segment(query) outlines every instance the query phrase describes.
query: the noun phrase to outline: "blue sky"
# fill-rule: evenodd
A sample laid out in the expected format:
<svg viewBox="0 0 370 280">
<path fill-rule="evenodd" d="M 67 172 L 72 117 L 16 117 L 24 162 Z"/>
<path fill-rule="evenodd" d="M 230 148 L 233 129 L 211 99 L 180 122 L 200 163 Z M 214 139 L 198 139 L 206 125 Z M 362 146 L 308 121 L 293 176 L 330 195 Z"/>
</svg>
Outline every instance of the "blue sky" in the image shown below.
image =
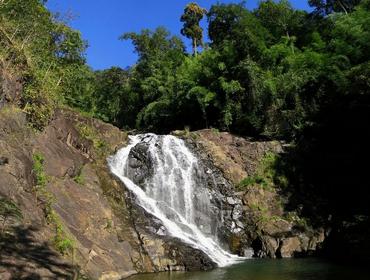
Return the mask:
<svg viewBox="0 0 370 280">
<path fill-rule="evenodd" d="M 181 23 L 179 20 L 184 8 L 192 0 L 49 0 L 47 5 L 51 11 L 64 13 L 70 12 L 74 15 L 74 19 L 69 24 L 74 28 L 80 30 L 84 39 L 88 41 L 89 47 L 87 51 L 87 59 L 90 66 L 95 70 L 108 68 L 112 66 L 119 66 L 123 68 L 132 65 L 136 62 L 137 56 L 133 52 L 133 45 L 128 41 L 119 41 L 117 37 L 126 32 L 138 32 L 144 28 L 154 29 L 159 26 L 164 26 L 174 34 L 180 35 Z M 309 9 L 306 0 L 292 0 L 291 2 L 295 8 L 304 9 Z M 213 4 L 217 3 L 218 0 L 196 0 L 199 5 L 208 9 Z M 251 9 L 256 7 L 258 0 L 247 0 L 247 7 Z M 219 0 L 218 2 L 225 3 L 230 3 L 241 2 L 238 0 Z M 189 44 L 187 39 L 183 38 L 186 43 Z"/>
</svg>

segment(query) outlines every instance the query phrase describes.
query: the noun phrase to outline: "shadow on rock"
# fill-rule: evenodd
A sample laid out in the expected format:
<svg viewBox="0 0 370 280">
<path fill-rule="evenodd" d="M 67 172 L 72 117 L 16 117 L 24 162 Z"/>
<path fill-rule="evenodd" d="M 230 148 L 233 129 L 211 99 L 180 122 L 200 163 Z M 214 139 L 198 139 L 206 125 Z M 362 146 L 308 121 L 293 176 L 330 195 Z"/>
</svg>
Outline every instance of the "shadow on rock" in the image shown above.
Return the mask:
<svg viewBox="0 0 370 280">
<path fill-rule="evenodd" d="M 7 280 L 14 280 L 27 279 L 31 280 L 44 279 L 76 279 L 77 273 L 76 267 L 63 261 L 57 253 L 51 249 L 47 243 L 41 243 L 36 240 L 35 235 L 38 230 L 35 228 L 30 226 L 31 227 L 15 227 L 7 233 L 0 236 L 0 279 Z"/>
</svg>

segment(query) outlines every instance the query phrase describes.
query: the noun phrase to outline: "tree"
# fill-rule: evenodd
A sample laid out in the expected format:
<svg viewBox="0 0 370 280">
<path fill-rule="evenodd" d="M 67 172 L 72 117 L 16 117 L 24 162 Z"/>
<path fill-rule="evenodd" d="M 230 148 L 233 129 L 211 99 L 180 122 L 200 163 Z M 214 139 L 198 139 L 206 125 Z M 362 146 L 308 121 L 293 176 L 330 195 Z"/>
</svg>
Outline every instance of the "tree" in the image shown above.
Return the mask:
<svg viewBox="0 0 370 280">
<path fill-rule="evenodd" d="M 136 126 L 139 128 L 152 128 L 153 131 L 162 131 L 166 128 L 170 127 L 173 120 L 170 107 L 172 103 L 170 100 L 173 99 L 175 82 L 175 71 L 182 63 L 185 58 L 185 48 L 183 43 L 180 38 L 173 36 L 163 27 L 159 27 L 154 32 L 146 29 L 141 31 L 141 33 L 127 33 L 121 36 L 121 39 L 132 41 L 139 56 L 138 63 L 131 69 L 129 81 L 127 87 L 127 92 L 124 96 L 135 101 L 135 107 L 136 113 L 132 114 L 136 119 Z M 132 104 L 125 103 L 124 107 Z"/>
<path fill-rule="evenodd" d="M 129 100 L 129 103 L 125 99 L 125 87 L 127 82 L 128 72 L 118 67 L 113 67 L 107 70 L 99 71 L 95 72 L 95 79 L 96 83 L 93 98 L 95 104 L 94 105 L 95 116 L 96 116 L 105 121 L 112 123 L 116 125 L 118 124 L 123 125 L 122 123 L 118 123 L 118 117 L 122 110 L 126 110 L 135 104 L 134 100 Z M 131 119 L 130 112 L 127 112 L 126 116 L 126 120 Z M 126 125 L 128 122 L 123 124 Z"/>
<path fill-rule="evenodd" d="M 352 11 L 356 5 L 357 5 L 362 1 L 360 0 L 309 0 L 309 5 L 316 8 L 316 12 L 320 14 L 326 15 L 335 12 L 343 12 L 347 14 L 347 13 Z"/>
<path fill-rule="evenodd" d="M 278 42 L 282 36 L 286 36 L 288 41 L 295 40 L 291 38 L 291 32 L 294 28 L 299 22 L 300 18 L 300 14 L 295 11 L 287 0 L 281 0 L 278 2 L 271 0 L 267 0 L 260 3 L 259 7 L 255 11 L 256 16 L 258 17 L 264 27 L 270 31 L 270 32 L 276 39 Z"/>
<path fill-rule="evenodd" d="M 184 10 L 184 14 L 181 16 L 181 20 L 184 24 L 181 30 L 181 34 L 192 40 L 193 54 L 197 56 L 197 50 L 198 46 L 203 46 L 203 30 L 200 26 L 200 22 L 204 16 L 208 12 L 195 3 L 189 3 Z"/>
<path fill-rule="evenodd" d="M 20 1 L 16 0 L 9 0 L 0 5 L 0 60 L 6 71 L 14 72 L 23 83 L 23 92 L 20 102 L 31 124 L 37 129 L 41 129 L 47 124 L 59 102 L 66 102 L 70 105 L 82 104 L 80 100 L 74 103 L 71 99 L 78 95 L 85 94 L 81 89 L 88 89 L 89 80 L 82 77 L 82 72 L 89 74 L 89 71 L 84 71 L 85 63 L 84 53 L 87 43 L 83 41 L 79 32 L 73 30 L 64 23 L 57 20 L 49 10 L 44 6 L 45 1 L 37 0 Z M 73 88 L 78 88 L 80 93 L 71 92 Z"/>
<path fill-rule="evenodd" d="M 261 25 L 260 21 L 256 18 L 254 14 L 247 10 L 243 2 L 239 4 L 219 4 L 213 5 L 207 15 L 209 24 L 208 32 L 212 47 L 216 48 L 225 53 L 225 58 L 230 66 L 237 63 L 244 58 L 248 56 L 258 59 L 261 55 L 266 46 L 265 45 L 269 35 L 267 30 Z"/>
</svg>

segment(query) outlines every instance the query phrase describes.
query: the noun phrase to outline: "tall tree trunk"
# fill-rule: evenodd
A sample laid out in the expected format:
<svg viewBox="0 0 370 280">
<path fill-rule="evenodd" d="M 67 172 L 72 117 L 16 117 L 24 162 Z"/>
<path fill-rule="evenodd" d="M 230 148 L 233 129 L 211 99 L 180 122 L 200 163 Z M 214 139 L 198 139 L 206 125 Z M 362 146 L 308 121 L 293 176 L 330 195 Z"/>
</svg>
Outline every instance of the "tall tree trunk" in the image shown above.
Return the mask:
<svg viewBox="0 0 370 280">
<path fill-rule="evenodd" d="M 193 38 L 193 55 L 196 56 L 197 56 L 197 39 L 195 38 Z"/>
</svg>

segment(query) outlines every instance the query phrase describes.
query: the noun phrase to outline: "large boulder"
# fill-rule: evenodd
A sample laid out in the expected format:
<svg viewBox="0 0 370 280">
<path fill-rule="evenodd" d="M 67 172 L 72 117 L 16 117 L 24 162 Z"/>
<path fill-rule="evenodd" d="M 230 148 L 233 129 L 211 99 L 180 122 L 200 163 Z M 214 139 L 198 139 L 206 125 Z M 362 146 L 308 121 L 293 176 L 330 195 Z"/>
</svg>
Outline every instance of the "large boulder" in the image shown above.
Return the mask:
<svg viewBox="0 0 370 280">
<path fill-rule="evenodd" d="M 134 147 L 131 150 L 128 158 L 127 175 L 136 184 L 143 187 L 145 180 L 153 175 L 153 163 L 149 153 L 149 144 L 143 139 L 144 141 L 138 144 Z"/>
</svg>

